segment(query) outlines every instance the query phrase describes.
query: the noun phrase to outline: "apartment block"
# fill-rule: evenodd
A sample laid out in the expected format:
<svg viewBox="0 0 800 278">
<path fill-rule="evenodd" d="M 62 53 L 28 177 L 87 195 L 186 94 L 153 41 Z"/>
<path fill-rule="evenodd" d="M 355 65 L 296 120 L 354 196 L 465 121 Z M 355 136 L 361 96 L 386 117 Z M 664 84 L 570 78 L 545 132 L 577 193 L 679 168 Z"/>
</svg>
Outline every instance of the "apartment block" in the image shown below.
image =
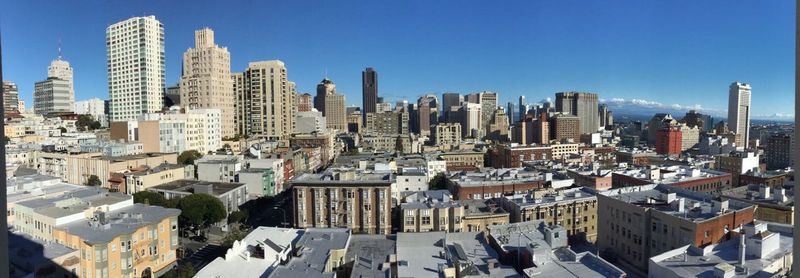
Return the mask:
<svg viewBox="0 0 800 278">
<path fill-rule="evenodd" d="M 397 134 L 409 134 L 409 113 L 398 111 L 388 111 L 390 112 L 370 113 L 366 114 L 365 130 L 366 134 L 376 135 Z"/>
<path fill-rule="evenodd" d="M 212 182 L 187 179 L 181 179 L 156 186 L 146 189 L 149 191 L 158 193 L 162 195 L 167 199 L 181 198 L 195 194 L 208 194 L 220 200 L 228 213 L 239 210 L 239 207 L 247 201 L 247 189 L 246 185 L 241 183 L 219 182 Z"/>
<path fill-rule="evenodd" d="M 691 166 L 677 165 L 660 167 L 651 166 L 643 168 L 614 171 L 612 174 L 612 183 L 615 188 L 620 187 L 644 185 L 653 183 L 664 184 L 685 189 L 712 194 L 718 194 L 724 190 L 730 189 L 733 185 L 731 174 L 719 171 L 707 169 L 699 169 Z"/>
<path fill-rule="evenodd" d="M 153 167 L 142 166 L 131 169 L 130 172 L 122 174 L 125 183 L 118 187 L 119 191 L 131 195 L 140 192 L 145 191 L 149 188 L 181 179 L 187 178 L 187 166 L 175 164 L 163 164 Z"/>
<path fill-rule="evenodd" d="M 794 197 L 793 190 L 788 190 L 782 187 L 776 187 L 760 184 L 750 184 L 752 185 L 743 186 L 723 191 L 721 195 L 723 199 L 729 199 L 751 204 L 756 206 L 754 219 L 776 223 L 780 223 L 792 225 L 794 222 Z"/>
<path fill-rule="evenodd" d="M 583 187 L 550 192 L 547 191 L 513 195 L 495 199 L 501 207 L 510 213 L 511 223 L 542 220 L 549 226 L 557 225 L 563 227 L 566 231 L 566 235 L 571 238 L 591 242 L 595 242 L 597 238 L 598 224 L 597 216 L 598 212 L 597 198 L 594 190 Z"/>
<path fill-rule="evenodd" d="M 489 160 L 488 164 L 495 168 L 515 168 L 522 167 L 524 161 L 545 160 L 549 160 L 552 156 L 551 146 L 523 145 L 513 143 L 511 144 L 506 144 L 498 145 L 488 151 Z"/>
<path fill-rule="evenodd" d="M 111 188 L 119 191 L 120 188 L 112 188 L 108 180 L 112 173 L 122 173 L 139 166 L 155 167 L 164 163 L 173 164 L 177 163 L 177 153 L 147 153 L 138 155 L 134 155 L 115 157 L 107 157 L 97 153 L 68 154 L 60 153 L 35 152 L 35 167 L 39 173 L 45 175 L 56 176 L 69 183 L 78 184 L 85 184 L 90 176 L 97 176 L 101 182 L 101 187 Z"/>
<path fill-rule="evenodd" d="M 500 198 L 506 195 L 523 194 L 536 190 L 544 188 L 546 183 L 544 175 L 536 171 L 527 171 L 521 168 L 509 168 L 505 169 L 486 169 L 482 171 L 470 172 L 461 172 L 449 177 L 450 181 L 448 188 L 455 198 L 459 200 Z"/>
<path fill-rule="evenodd" d="M 719 201 L 710 195 L 672 186 L 652 184 L 615 189 L 597 193 L 599 226 L 597 244 L 601 255 L 605 257 L 615 257 L 618 263 L 643 273 L 647 273 L 649 259 L 658 254 L 686 245 L 701 247 L 719 243 L 728 237 L 730 230 L 753 221 L 755 206 L 733 200 Z"/>
<path fill-rule="evenodd" d="M 391 185 L 394 181 L 393 175 L 361 173 L 351 170 L 336 170 L 330 169 L 321 174 L 304 174 L 296 178 L 292 183 L 292 195 L 294 208 L 292 214 L 294 226 L 301 228 L 347 228 L 352 229 L 354 233 L 381 234 L 391 234 L 391 212 L 392 206 Z"/>
<path fill-rule="evenodd" d="M 439 158 L 445 161 L 447 169 L 452 171 L 461 170 L 475 170 L 484 167 L 484 159 L 485 153 L 479 151 L 467 150 L 461 150 L 457 151 L 452 151 L 439 154 Z"/>
</svg>

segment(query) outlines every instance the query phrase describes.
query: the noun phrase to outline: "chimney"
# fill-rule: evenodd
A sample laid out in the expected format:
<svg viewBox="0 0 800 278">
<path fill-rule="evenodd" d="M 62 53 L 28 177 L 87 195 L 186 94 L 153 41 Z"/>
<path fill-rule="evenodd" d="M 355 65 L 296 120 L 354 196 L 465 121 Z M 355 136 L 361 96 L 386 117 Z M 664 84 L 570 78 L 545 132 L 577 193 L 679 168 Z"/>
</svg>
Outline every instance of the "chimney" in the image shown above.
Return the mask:
<svg viewBox="0 0 800 278">
<path fill-rule="evenodd" d="M 744 268 L 745 266 L 745 260 L 746 248 L 745 241 L 746 235 L 743 233 L 740 234 L 739 250 L 738 255 L 739 263 L 740 267 Z"/>
<path fill-rule="evenodd" d="M 787 200 L 786 194 L 784 188 L 778 188 L 774 194 L 772 198 L 780 202 L 786 202 Z"/>
</svg>

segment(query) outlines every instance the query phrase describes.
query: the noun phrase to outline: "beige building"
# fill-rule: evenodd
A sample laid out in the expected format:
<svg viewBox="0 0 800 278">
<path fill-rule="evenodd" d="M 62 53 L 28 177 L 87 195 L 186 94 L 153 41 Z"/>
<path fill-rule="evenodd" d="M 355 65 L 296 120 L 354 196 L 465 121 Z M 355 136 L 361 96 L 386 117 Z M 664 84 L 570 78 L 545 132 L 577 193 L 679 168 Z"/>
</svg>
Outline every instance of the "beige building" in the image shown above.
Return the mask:
<svg viewBox="0 0 800 278">
<path fill-rule="evenodd" d="M 115 157 L 105 157 L 98 153 L 69 154 L 57 153 L 35 152 L 35 168 L 40 174 L 54 176 L 58 177 L 69 183 L 78 184 L 85 184 L 90 176 L 94 175 L 99 178 L 103 187 L 110 187 L 108 180 L 111 173 L 122 173 L 139 166 L 155 167 L 164 163 L 176 164 L 178 153 L 147 153 L 138 155 L 134 155 Z"/>
<path fill-rule="evenodd" d="M 149 188 L 182 179 L 186 178 L 186 166 L 174 164 L 163 164 L 155 167 L 140 167 L 140 170 L 124 174 L 125 181 L 124 184 L 124 189 L 120 187 L 120 191 L 131 195 L 135 193 L 145 191 Z"/>
<path fill-rule="evenodd" d="M 366 117 L 365 130 L 366 134 L 376 135 L 399 134 L 409 134 L 409 113 L 397 111 L 385 111 L 387 112 L 373 113 L 367 113 Z"/>
<path fill-rule="evenodd" d="M 394 181 L 391 175 L 359 173 L 353 170 L 329 170 L 321 174 L 304 174 L 294 179 L 292 183 L 292 195 L 294 207 L 292 218 L 296 228 L 349 228 L 355 233 L 378 234 L 391 234 L 391 214 L 392 204 L 391 185 Z"/>
<path fill-rule="evenodd" d="M 469 150 L 462 151 L 455 151 L 443 153 L 439 156 L 442 160 L 446 161 L 447 169 L 456 171 L 466 169 L 475 169 L 479 168 L 484 167 L 484 159 L 485 153 L 477 151 Z"/>
<path fill-rule="evenodd" d="M 236 133 L 234 118 L 235 117 L 234 104 L 235 100 L 230 69 L 230 55 L 226 47 L 221 47 L 215 44 L 214 37 L 214 31 L 208 28 L 195 31 L 195 47 L 187 49 L 183 56 L 183 63 L 182 76 L 180 81 L 181 105 L 188 109 L 207 109 L 212 108 L 221 110 L 221 121 L 222 137 L 233 137 Z"/>
<path fill-rule="evenodd" d="M 596 242 L 598 226 L 597 214 L 598 210 L 597 198 L 591 189 L 583 187 L 558 191 L 537 191 L 524 195 L 516 195 L 497 199 L 500 206 L 510 212 L 512 223 L 538 220 L 542 220 L 550 226 L 555 225 L 563 226 L 567 232 L 567 236 L 591 242 Z"/>
<path fill-rule="evenodd" d="M 338 94 L 336 92 L 336 86 L 330 79 L 324 78 L 317 86 L 317 94 L 314 99 L 314 108 L 322 112 L 326 118 L 327 128 L 335 131 L 333 132 L 342 132 L 347 131 L 347 122 L 345 98 L 344 95 Z"/>
<path fill-rule="evenodd" d="M 566 155 L 573 154 L 579 154 L 579 148 L 581 144 L 573 143 L 564 143 L 562 144 L 554 144 L 550 145 L 551 149 L 551 155 L 552 159 L 556 160 L 560 159 Z"/>
<path fill-rule="evenodd" d="M 500 142 L 505 142 L 509 141 L 509 133 L 510 129 L 509 122 L 509 118 L 504 109 L 500 108 L 493 111 L 493 115 L 490 120 L 485 122 L 486 126 L 487 134 L 486 132 L 487 139 Z"/>
<path fill-rule="evenodd" d="M 461 138 L 462 133 L 461 129 L 461 125 L 458 123 L 438 123 L 433 130 L 434 134 L 433 133 L 434 144 L 440 146 L 446 146 L 445 149 L 449 150 L 461 143 L 462 139 Z"/>
<path fill-rule="evenodd" d="M 287 78 L 287 70 L 284 63 L 278 60 L 250 62 L 238 85 L 238 75 L 233 74 L 235 93 L 240 94 L 236 97 L 238 105 L 236 110 L 240 113 L 238 126 L 246 132 L 243 134 L 268 139 L 286 139 L 293 132 L 292 128 L 294 119 L 294 99 L 291 85 Z"/>
</svg>

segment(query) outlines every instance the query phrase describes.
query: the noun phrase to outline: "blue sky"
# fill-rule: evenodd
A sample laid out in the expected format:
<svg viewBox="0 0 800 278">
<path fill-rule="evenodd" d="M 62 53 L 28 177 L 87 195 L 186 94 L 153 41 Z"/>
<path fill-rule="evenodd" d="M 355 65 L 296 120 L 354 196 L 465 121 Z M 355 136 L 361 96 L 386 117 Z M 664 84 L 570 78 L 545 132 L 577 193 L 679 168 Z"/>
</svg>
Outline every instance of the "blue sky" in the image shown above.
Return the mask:
<svg viewBox="0 0 800 278">
<path fill-rule="evenodd" d="M 107 98 L 105 54 L 105 27 L 132 16 L 155 15 L 165 26 L 167 85 L 175 84 L 179 78 L 181 54 L 193 44 L 193 31 L 206 26 L 215 29 L 217 42 L 231 51 L 233 71 L 242 71 L 249 61 L 279 59 L 287 64 L 289 80 L 297 82 L 299 91 L 313 93 L 316 84 L 327 74 L 347 97 L 348 104 L 361 105 L 361 69 L 372 65 L 380 74 L 379 93 L 391 102 L 404 98 L 414 100 L 425 93 L 499 91 L 503 103 L 524 94 L 528 100 L 540 100 L 566 90 L 599 92 L 601 98 L 618 104 L 618 109 L 648 107 L 654 110 L 693 107 L 722 116 L 727 106 L 727 87 L 735 79 L 753 84 L 753 118 L 774 118 L 793 117 L 794 61 L 794 1 L 580 1 L 564 0 L 542 1 L 142 1 L 4 1 L 0 10 L 3 45 L 5 79 L 18 82 L 22 96 L 30 107 L 34 82 L 45 78 L 47 65 L 56 57 L 57 41 L 61 38 L 64 57 L 75 69 L 76 99 Z"/>
</svg>

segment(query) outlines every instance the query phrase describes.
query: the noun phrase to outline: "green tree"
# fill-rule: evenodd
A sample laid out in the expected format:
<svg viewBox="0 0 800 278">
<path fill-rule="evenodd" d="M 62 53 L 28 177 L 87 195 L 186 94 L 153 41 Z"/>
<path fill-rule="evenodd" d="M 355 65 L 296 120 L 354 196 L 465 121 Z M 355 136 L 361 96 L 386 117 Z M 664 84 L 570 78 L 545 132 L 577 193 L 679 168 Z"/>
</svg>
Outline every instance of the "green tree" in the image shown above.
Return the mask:
<svg viewBox="0 0 800 278">
<path fill-rule="evenodd" d="M 179 155 L 177 159 L 177 163 L 184 165 L 190 165 L 194 164 L 194 161 L 202 157 L 204 155 L 196 150 L 186 150 Z"/>
<path fill-rule="evenodd" d="M 229 224 L 238 223 L 244 223 L 246 220 L 248 216 L 247 212 L 243 210 L 238 210 L 240 211 L 235 211 L 230 213 L 228 217 L 228 222 Z"/>
<path fill-rule="evenodd" d="M 398 153 L 402 153 L 403 151 L 403 142 L 401 136 L 397 136 L 396 141 L 395 147 L 395 151 Z"/>
<path fill-rule="evenodd" d="M 67 131 L 67 129 L 63 127 L 59 127 L 60 132 L 62 133 L 66 133 Z"/>
<path fill-rule="evenodd" d="M 182 211 L 179 217 L 181 223 L 197 228 L 205 228 L 212 224 L 222 221 L 226 216 L 226 210 L 222 202 L 215 197 L 207 194 L 193 194 L 181 199 L 178 203 L 178 208 Z"/>
<path fill-rule="evenodd" d="M 79 115 L 77 120 L 75 124 L 78 130 L 81 131 L 86 131 L 91 124 L 94 120 L 92 116 L 90 115 Z"/>
<path fill-rule="evenodd" d="M 437 173 L 429 183 L 429 189 L 432 190 L 442 190 L 442 189 L 446 190 L 451 181 L 448 179 L 444 173 Z"/>
<path fill-rule="evenodd" d="M 93 121 L 89 126 L 89 130 L 93 130 L 100 129 L 102 126 L 100 122 L 98 121 Z"/>
<path fill-rule="evenodd" d="M 161 206 L 163 207 L 167 207 L 167 201 L 165 197 L 158 193 L 147 191 L 142 191 L 133 194 L 135 204 L 136 203 L 147 203 L 151 205 Z"/>
<path fill-rule="evenodd" d="M 97 175 L 90 175 L 87 180 L 85 184 L 85 185 L 90 186 L 99 186 L 103 183 L 102 182 Z"/>
</svg>

